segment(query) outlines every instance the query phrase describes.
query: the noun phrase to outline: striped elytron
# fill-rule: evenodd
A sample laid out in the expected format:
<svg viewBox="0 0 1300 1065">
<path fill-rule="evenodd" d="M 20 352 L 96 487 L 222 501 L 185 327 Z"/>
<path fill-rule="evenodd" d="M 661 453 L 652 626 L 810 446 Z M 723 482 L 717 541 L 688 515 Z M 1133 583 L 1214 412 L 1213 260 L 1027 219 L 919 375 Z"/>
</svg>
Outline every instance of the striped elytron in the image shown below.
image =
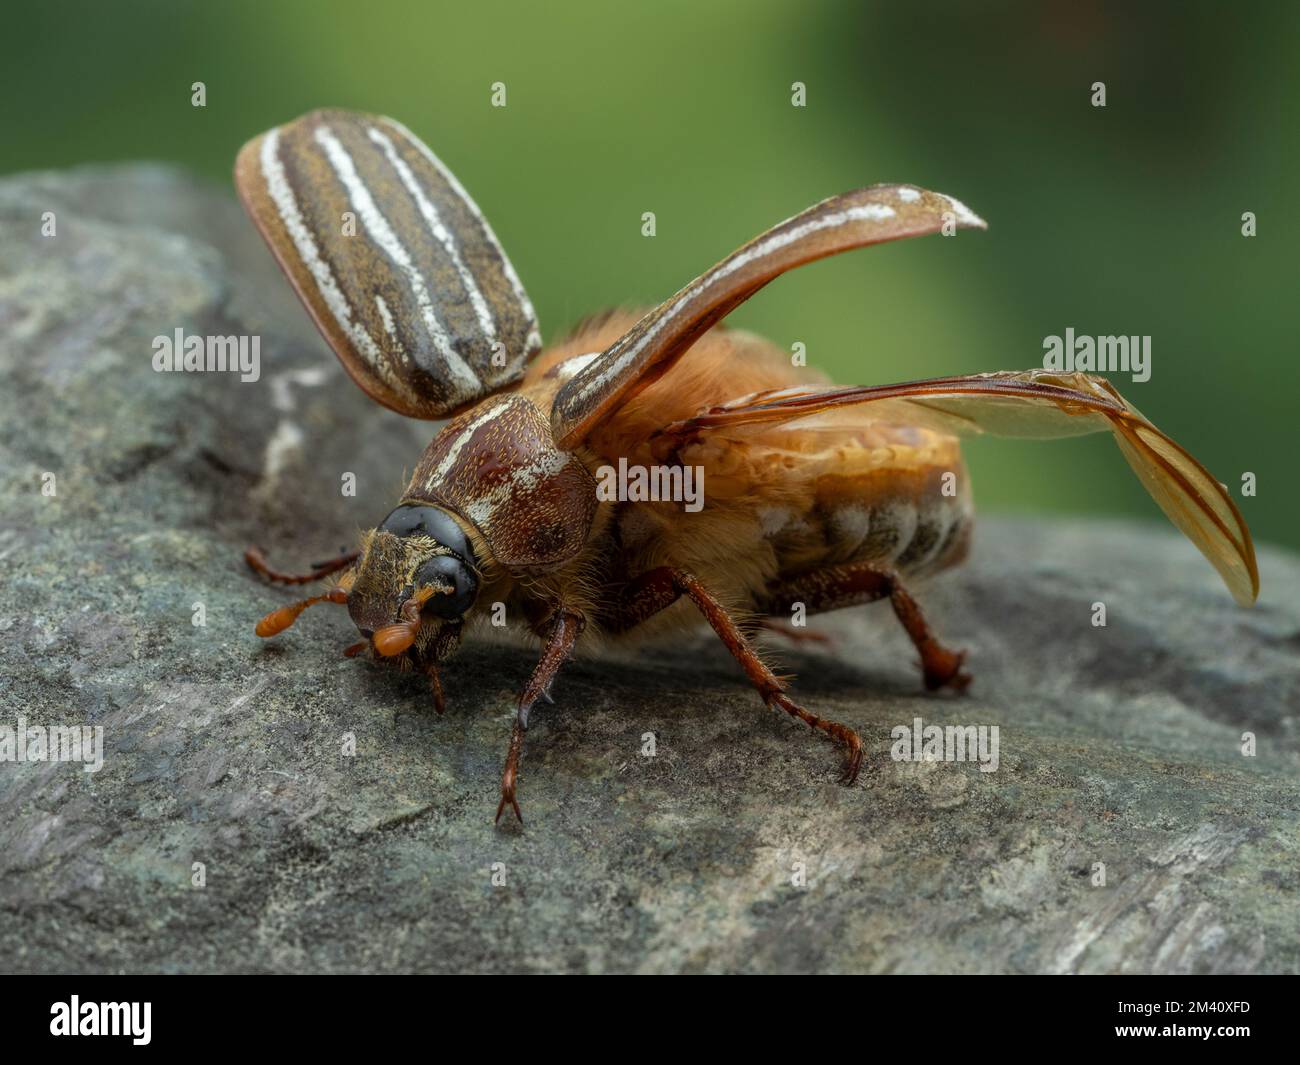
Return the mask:
<svg viewBox="0 0 1300 1065">
<path fill-rule="evenodd" d="M 796 266 L 850 249 L 913 236 L 985 227 L 983 221 L 951 197 L 903 185 L 877 185 L 827 199 L 759 236 L 648 313 L 599 315 L 544 352 L 534 311 L 504 251 L 465 190 L 425 145 L 392 119 L 322 110 L 255 138 L 239 154 L 235 178 L 245 205 L 324 336 L 356 382 L 377 401 L 412 418 L 451 418 L 429 444 L 396 508 L 352 552 L 299 578 L 277 573 L 253 550 L 249 562 L 270 579 L 299 584 L 343 572 L 335 589 L 271 613 L 257 627 L 261 637 L 279 633 L 313 602 L 345 603 L 363 638 L 347 650 L 426 673 L 441 711 L 439 666 L 493 602 L 505 604 L 508 620 L 543 640 L 541 659 L 519 700 L 497 811 L 515 810 L 518 765 L 530 711 L 579 641 L 659 635 L 704 616 L 768 704 L 792 714 L 846 747 L 845 779 L 858 776 L 863 746 L 852 728 L 817 717 L 794 702 L 751 645 L 754 625 L 772 625 L 800 605 L 809 614 L 887 598 L 917 648 L 927 688 L 965 688 L 963 656 L 937 641 L 903 582 L 958 563 L 966 554 L 973 516 L 957 436 L 982 432 L 1042 438 L 1108 430 L 1156 502 L 1214 565 L 1239 603 L 1253 602 L 1259 581 L 1249 532 L 1226 491 L 1195 459 L 1146 420 L 1101 377 L 1040 371 L 1002 372 L 870 387 L 828 386 L 762 339 L 718 326 L 721 319 L 773 278 Z M 599 499 L 594 473 L 619 463 L 640 468 L 690 466 L 703 471 L 705 506 L 695 514 L 678 503 Z"/>
</svg>

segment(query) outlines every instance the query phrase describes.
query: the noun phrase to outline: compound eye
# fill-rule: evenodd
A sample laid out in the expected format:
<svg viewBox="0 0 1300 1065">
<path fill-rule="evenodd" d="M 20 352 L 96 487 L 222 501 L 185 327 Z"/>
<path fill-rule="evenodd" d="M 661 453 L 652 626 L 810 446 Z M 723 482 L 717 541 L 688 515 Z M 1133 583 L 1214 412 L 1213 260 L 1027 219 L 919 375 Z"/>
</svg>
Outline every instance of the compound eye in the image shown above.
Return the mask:
<svg viewBox="0 0 1300 1065">
<path fill-rule="evenodd" d="M 472 559 L 472 553 L 465 534 L 447 511 L 439 507 L 405 504 L 394 509 L 377 528 L 399 537 L 422 536 L 431 537 L 465 559 Z"/>
<path fill-rule="evenodd" d="M 414 576 L 418 587 L 431 584 L 441 586 L 453 585 L 452 593 L 436 592 L 424 605 L 423 612 L 448 620 L 462 617 L 472 604 L 477 594 L 478 580 L 476 575 L 464 561 L 449 555 L 438 555 L 421 565 Z"/>
</svg>

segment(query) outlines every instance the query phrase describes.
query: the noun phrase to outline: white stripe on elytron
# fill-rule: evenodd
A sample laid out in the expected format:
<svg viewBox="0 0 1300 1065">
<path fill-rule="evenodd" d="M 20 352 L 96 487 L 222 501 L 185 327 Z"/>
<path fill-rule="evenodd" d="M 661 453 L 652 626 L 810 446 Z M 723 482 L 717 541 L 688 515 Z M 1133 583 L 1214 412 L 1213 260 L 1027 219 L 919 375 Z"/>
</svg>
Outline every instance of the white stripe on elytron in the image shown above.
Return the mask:
<svg viewBox="0 0 1300 1065">
<path fill-rule="evenodd" d="M 950 204 L 960 221 L 969 225 L 987 229 L 987 223 L 973 212 L 960 201 L 953 197 L 939 193 L 935 193 Z"/>
<path fill-rule="evenodd" d="M 413 398 L 413 394 L 405 384 L 398 380 L 369 333 L 352 319 L 350 306 L 338 287 L 328 265 L 322 259 L 314 239 L 304 221 L 278 154 L 280 129 L 274 128 L 264 135 L 260 151 L 261 172 L 269 194 L 298 254 L 316 283 L 317 289 L 337 324 L 359 353 L 397 395 Z"/>
<path fill-rule="evenodd" d="M 577 376 L 576 397 L 584 399 L 602 388 L 613 378 L 630 366 L 664 326 L 678 314 L 685 303 L 694 298 L 701 288 L 708 287 L 754 259 L 768 255 L 791 242 L 818 230 L 835 227 L 859 220 L 885 220 L 895 215 L 893 208 L 880 204 L 865 204 L 812 220 L 785 233 L 778 234 L 722 263 L 717 269 L 686 288 L 667 311 L 626 351 L 612 358 L 603 360 Z M 962 223 L 985 228 L 986 223 L 955 198 L 936 193 L 948 202 Z"/>
<path fill-rule="evenodd" d="M 585 399 L 601 389 L 635 362 L 641 353 L 699 292 L 712 286 L 741 268 L 817 231 L 839 227 L 857 221 L 881 221 L 894 217 L 896 213 L 889 205 L 869 203 L 812 219 L 785 232 L 778 233 L 751 247 L 738 252 L 682 291 L 667 310 L 626 350 L 613 357 L 607 356 L 598 363 L 581 372 L 575 379 L 577 397 Z M 778 225 L 786 225 L 794 219 L 788 219 Z"/>
<path fill-rule="evenodd" d="M 401 343 L 396 331 L 395 321 L 389 307 L 381 295 L 375 294 L 374 300 L 386 332 L 406 363 L 410 361 Z"/>
<path fill-rule="evenodd" d="M 593 352 L 584 354 L 572 356 L 556 365 L 555 370 L 556 377 L 561 381 L 566 381 L 593 362 L 600 358 L 601 352 Z"/>
<path fill-rule="evenodd" d="M 451 445 L 439 466 L 427 477 L 424 486 L 425 491 L 432 491 L 439 485 L 456 461 L 461 451 L 480 426 L 504 413 L 507 407 L 517 400 L 513 397 L 505 397 L 498 402 L 491 404 L 487 409 L 468 423 Z"/>
<path fill-rule="evenodd" d="M 472 274 L 462 259 L 454 237 L 444 224 L 435 206 L 428 200 L 407 163 L 396 152 L 391 140 L 373 127 L 368 127 L 368 137 L 380 146 L 404 185 L 416 203 L 433 236 L 444 248 L 459 276 L 476 314 L 481 329 L 489 342 L 495 343 L 497 339 L 496 324 L 492 313 Z"/>
<path fill-rule="evenodd" d="M 327 125 L 322 124 L 315 129 L 314 138 L 323 149 L 337 177 L 343 185 L 350 204 L 355 207 L 373 240 L 406 275 L 409 288 L 419 307 L 427 330 L 450 375 L 446 383 L 453 397 L 458 398 L 476 393 L 480 387 L 479 380 L 470 367 L 454 349 L 442 325 L 437 318 L 422 273 L 415 265 L 386 218 L 375 203 L 367 187 L 358 174 L 352 158 Z"/>
<path fill-rule="evenodd" d="M 500 257 L 504 273 L 527 320 L 529 329 L 524 351 L 516 354 L 511 363 L 520 362 L 530 353 L 540 348 L 542 344 L 535 310 L 513 266 L 491 227 L 474 201 L 452 172 L 447 168 L 425 143 L 399 121 L 383 116 L 382 121 L 388 124 L 408 141 L 435 169 L 449 185 L 482 227 L 486 239 Z"/>
</svg>

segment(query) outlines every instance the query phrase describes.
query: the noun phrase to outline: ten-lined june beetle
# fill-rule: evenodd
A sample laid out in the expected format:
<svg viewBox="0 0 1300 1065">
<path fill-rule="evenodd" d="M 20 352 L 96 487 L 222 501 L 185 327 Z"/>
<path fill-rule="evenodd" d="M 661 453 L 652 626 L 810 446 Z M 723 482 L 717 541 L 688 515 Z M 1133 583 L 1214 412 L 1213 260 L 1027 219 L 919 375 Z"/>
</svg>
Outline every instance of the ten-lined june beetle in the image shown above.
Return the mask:
<svg viewBox="0 0 1300 1065">
<path fill-rule="evenodd" d="M 926 687 L 964 689 L 963 655 L 940 644 L 902 581 L 953 566 L 966 555 L 973 518 L 958 436 L 977 432 L 1051 438 L 1107 430 L 1156 502 L 1214 565 L 1240 604 L 1254 601 L 1259 579 L 1248 529 L 1223 486 L 1099 377 L 1029 369 L 861 388 L 825 385 L 764 339 L 713 326 L 766 283 L 793 267 L 849 249 L 985 223 L 951 197 L 904 185 L 877 185 L 828 199 L 758 236 L 647 314 L 604 313 L 544 352 L 529 298 L 488 225 L 458 181 L 412 133 L 390 118 L 323 109 L 257 137 L 241 150 L 234 175 L 242 200 L 321 331 L 356 383 L 380 403 L 414 418 L 452 418 L 429 443 L 401 500 L 354 551 L 299 578 L 274 572 L 254 550 L 248 562 L 269 579 L 299 584 L 345 570 L 333 591 L 274 611 L 256 626 L 260 637 L 280 633 L 312 602 L 344 603 L 364 639 L 347 650 L 428 674 L 437 708 L 443 709 L 438 667 L 489 603 L 505 603 L 509 618 L 545 641 L 540 661 L 519 700 L 496 813 L 514 809 L 521 748 L 529 714 L 581 637 L 634 637 L 705 619 L 765 700 L 845 745 L 847 782 L 858 776 L 863 747 L 854 730 L 801 708 L 755 652 L 745 618 L 785 618 L 797 603 L 814 613 L 887 598 L 917 649 Z M 601 498 L 596 474 L 611 467 L 701 470 L 705 505 L 696 513 L 671 500 Z M 358 220 L 354 236 L 340 224 L 346 216 Z"/>
</svg>

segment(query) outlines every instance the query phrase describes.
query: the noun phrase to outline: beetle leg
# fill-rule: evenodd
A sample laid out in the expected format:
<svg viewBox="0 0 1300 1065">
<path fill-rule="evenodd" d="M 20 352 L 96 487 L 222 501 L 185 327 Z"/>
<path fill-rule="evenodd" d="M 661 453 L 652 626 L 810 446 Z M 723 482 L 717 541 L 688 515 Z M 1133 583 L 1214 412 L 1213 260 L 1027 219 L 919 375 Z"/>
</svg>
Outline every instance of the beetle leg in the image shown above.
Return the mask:
<svg viewBox="0 0 1300 1065">
<path fill-rule="evenodd" d="M 856 732 L 846 725 L 818 717 L 797 704 L 784 693 L 785 685 L 761 659 L 724 606 L 692 574 L 669 568 L 672 583 L 679 593 L 688 596 L 738 662 L 767 705 L 777 707 L 847 747 L 843 783 L 852 784 L 859 774 L 863 757 L 862 742 Z"/>
<path fill-rule="evenodd" d="M 431 662 L 425 669 L 429 678 L 434 702 L 435 711 L 441 716 L 445 710 L 444 695 L 436 663 Z"/>
<path fill-rule="evenodd" d="M 673 570 L 668 567 L 660 567 L 645 572 L 617 589 L 615 598 L 608 606 L 610 613 L 600 619 L 604 628 L 609 633 L 625 633 L 671 605 L 683 594 L 673 581 Z"/>
<path fill-rule="evenodd" d="M 851 784 L 857 779 L 863 757 L 861 740 L 853 729 L 840 723 L 817 717 L 784 695 L 784 684 L 762 661 L 724 606 L 694 576 L 670 567 L 661 567 L 643 573 L 625 585 L 603 626 L 610 632 L 625 632 L 670 606 L 683 594 L 688 596 L 737 660 L 768 706 L 776 706 L 847 747 L 844 781 Z"/>
<path fill-rule="evenodd" d="M 289 575 L 274 569 L 268 564 L 262 551 L 256 547 L 251 547 L 245 551 L 245 560 L 250 568 L 266 579 L 277 583 L 294 585 L 314 582 L 349 566 L 359 558 L 360 551 L 345 552 L 336 558 L 312 564 L 312 573 L 305 575 Z"/>
<path fill-rule="evenodd" d="M 813 642 L 829 645 L 833 643 L 832 639 L 824 632 L 796 627 L 773 618 L 762 618 L 758 623 L 759 627 L 765 630 L 779 635 L 795 643 Z"/>
<path fill-rule="evenodd" d="M 501 796 L 493 823 L 498 823 L 507 804 L 513 809 L 520 824 L 522 824 L 522 817 L 516 796 L 516 781 L 523 740 L 524 728 L 517 716 L 512 730 L 501 788 Z"/>
<path fill-rule="evenodd" d="M 511 807 L 522 824 L 522 817 L 516 797 L 516 786 L 524 733 L 527 729 L 529 714 L 536 701 L 548 692 L 551 684 L 575 644 L 585 625 L 585 617 L 575 612 L 560 608 L 553 616 L 554 620 L 542 655 L 519 700 L 517 715 L 513 728 L 501 785 L 501 796 L 495 819 L 498 823 L 507 806 Z"/>
<path fill-rule="evenodd" d="M 948 687 L 963 692 L 972 678 L 961 669 L 966 653 L 953 651 L 941 644 L 931 630 L 920 607 L 895 573 L 870 563 L 858 562 L 814 571 L 791 580 L 776 583 L 769 588 L 770 597 L 764 608 L 772 615 L 787 614 L 795 603 L 803 603 L 809 613 L 868 603 L 883 598 L 889 598 L 894 611 L 920 655 L 925 685 L 930 691 Z"/>
</svg>

